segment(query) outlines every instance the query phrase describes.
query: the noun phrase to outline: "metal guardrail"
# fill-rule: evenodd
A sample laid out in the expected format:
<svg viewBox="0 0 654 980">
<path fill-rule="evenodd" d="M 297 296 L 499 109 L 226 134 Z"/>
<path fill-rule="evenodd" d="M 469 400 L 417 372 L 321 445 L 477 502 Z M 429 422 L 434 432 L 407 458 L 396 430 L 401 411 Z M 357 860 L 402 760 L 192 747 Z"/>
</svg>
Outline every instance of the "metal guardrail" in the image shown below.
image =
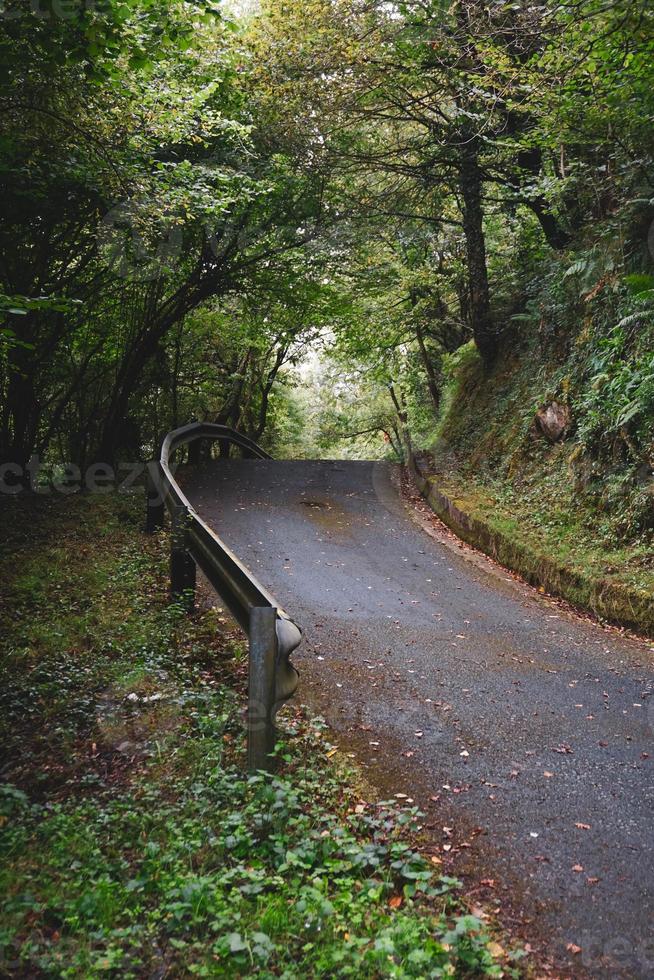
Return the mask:
<svg viewBox="0 0 654 980">
<path fill-rule="evenodd" d="M 226 441 L 239 447 L 246 458 L 272 459 L 270 455 L 250 439 L 226 426 L 208 423 L 193 423 L 172 431 L 164 438 L 159 458 L 148 465 L 146 529 L 150 534 L 163 527 L 166 508 L 170 514 L 172 527 L 170 572 L 172 597 L 191 611 L 195 605 L 196 566 L 200 568 L 236 620 L 249 637 L 249 671 L 247 727 L 248 767 L 251 771 L 272 769 L 276 735 L 275 718 L 277 711 L 296 691 L 299 674 L 288 658 L 301 642 L 301 631 L 274 598 L 196 512 L 176 481 L 171 466 L 171 456 L 182 447 L 189 446 L 189 461 L 198 462 L 197 450 L 202 440 Z"/>
</svg>

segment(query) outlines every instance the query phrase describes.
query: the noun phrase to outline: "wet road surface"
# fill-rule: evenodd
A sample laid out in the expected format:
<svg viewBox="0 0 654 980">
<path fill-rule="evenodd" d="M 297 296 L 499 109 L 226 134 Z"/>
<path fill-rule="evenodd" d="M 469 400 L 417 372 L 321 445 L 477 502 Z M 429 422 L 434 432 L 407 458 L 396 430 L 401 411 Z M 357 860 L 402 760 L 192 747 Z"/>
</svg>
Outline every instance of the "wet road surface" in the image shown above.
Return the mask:
<svg viewBox="0 0 654 980">
<path fill-rule="evenodd" d="M 603 629 L 556 606 L 470 550 L 459 549 L 447 532 L 429 532 L 416 521 L 397 491 L 391 465 L 361 461 L 228 461 L 209 462 L 182 480 L 195 507 L 303 628 L 305 640 L 293 659 L 301 673 L 299 698 L 326 717 L 344 748 L 353 749 L 383 793 L 405 792 L 424 808 L 451 873 L 463 874 L 479 900 L 501 910 L 505 920 L 513 918 L 573 976 L 654 978 L 654 889 L 653 808 L 654 652 L 651 645 Z"/>
</svg>

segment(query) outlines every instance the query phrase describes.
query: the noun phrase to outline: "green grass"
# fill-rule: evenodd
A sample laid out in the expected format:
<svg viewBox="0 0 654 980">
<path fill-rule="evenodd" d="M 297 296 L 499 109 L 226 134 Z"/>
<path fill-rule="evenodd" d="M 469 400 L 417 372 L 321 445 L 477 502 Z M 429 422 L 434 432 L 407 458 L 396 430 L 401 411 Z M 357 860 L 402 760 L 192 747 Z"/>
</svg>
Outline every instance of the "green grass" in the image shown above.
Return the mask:
<svg viewBox="0 0 654 980">
<path fill-rule="evenodd" d="M 279 774 L 245 776 L 242 713 L 245 685 L 244 641 L 218 608 L 188 617 L 166 601 L 166 539 L 141 533 L 141 499 L 117 496 L 4 501 L 0 629 L 4 672 L 1 701 L 4 786 L 0 790 L 0 975 L 16 977 L 420 977 L 518 976 L 520 954 L 508 955 L 491 938 L 481 920 L 467 913 L 457 882 L 441 876 L 417 837 L 420 814 L 395 802 L 361 803 L 355 776 L 336 763 L 323 729 L 296 709 L 284 709 L 289 734 L 279 749 Z"/>
</svg>

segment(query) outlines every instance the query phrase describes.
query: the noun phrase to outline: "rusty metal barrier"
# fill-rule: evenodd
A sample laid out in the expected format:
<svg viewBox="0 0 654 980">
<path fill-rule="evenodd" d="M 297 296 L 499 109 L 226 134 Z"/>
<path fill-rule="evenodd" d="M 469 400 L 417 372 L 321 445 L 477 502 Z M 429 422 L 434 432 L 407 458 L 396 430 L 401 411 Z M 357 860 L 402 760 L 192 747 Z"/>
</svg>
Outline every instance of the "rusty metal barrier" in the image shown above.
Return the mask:
<svg viewBox="0 0 654 980">
<path fill-rule="evenodd" d="M 170 572 L 172 598 L 191 612 L 195 603 L 196 567 L 200 568 L 216 592 L 249 638 L 249 673 L 247 729 L 248 766 L 251 771 L 262 770 L 271 771 L 274 763 L 273 752 L 276 739 L 275 717 L 280 706 L 294 694 L 298 683 L 298 672 L 288 659 L 301 642 L 301 630 L 248 569 L 196 512 L 176 481 L 171 466 L 171 456 L 182 447 L 189 446 L 189 459 L 197 461 L 195 450 L 202 440 L 225 441 L 239 447 L 246 458 L 272 459 L 270 455 L 250 439 L 226 426 L 208 423 L 193 423 L 172 431 L 163 440 L 159 459 L 150 462 L 147 471 L 147 503 L 146 532 L 153 533 L 163 527 L 166 509 L 171 517 L 171 549 Z"/>
</svg>

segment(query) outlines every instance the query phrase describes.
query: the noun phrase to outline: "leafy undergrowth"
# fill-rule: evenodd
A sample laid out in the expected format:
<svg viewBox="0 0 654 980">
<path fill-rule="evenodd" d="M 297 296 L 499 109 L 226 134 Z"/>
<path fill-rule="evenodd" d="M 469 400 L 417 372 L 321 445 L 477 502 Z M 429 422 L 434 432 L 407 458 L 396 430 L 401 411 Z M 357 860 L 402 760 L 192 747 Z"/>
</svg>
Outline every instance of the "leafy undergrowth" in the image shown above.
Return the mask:
<svg viewBox="0 0 654 980">
<path fill-rule="evenodd" d="M 5 503 L 1 628 L 6 673 L 1 692 L 4 785 L 0 790 L 1 974 L 14 977 L 181 977 L 190 975 L 232 977 L 458 977 L 519 975 L 519 955 L 510 956 L 489 936 L 481 920 L 465 912 L 455 880 L 439 877 L 436 864 L 416 850 L 418 813 L 394 801 L 372 805 L 359 802 L 353 776 L 337 766 L 320 725 L 287 708 L 284 721 L 291 731 L 281 748 L 277 776 L 245 776 L 241 713 L 245 680 L 244 643 L 217 608 L 189 617 L 165 600 L 166 547 L 164 538 L 148 539 L 140 532 L 141 501 L 131 497 L 13 499 Z"/>
</svg>

